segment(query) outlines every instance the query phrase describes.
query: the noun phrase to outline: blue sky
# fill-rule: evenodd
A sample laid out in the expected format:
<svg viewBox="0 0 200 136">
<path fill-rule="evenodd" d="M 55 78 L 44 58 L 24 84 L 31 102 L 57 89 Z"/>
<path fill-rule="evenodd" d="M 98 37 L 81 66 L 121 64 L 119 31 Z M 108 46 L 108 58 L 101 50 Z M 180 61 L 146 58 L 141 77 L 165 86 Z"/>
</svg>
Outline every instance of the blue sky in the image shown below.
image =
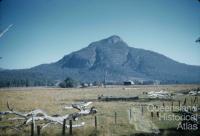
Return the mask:
<svg viewBox="0 0 200 136">
<path fill-rule="evenodd" d="M 0 30 L 1 32 L 12 25 L 9 30 L 0 37 L 0 60 L 0 67 L 12 69 L 29 68 L 44 63 L 49 63 L 54 62 L 60 59 L 65 55 L 82 48 L 88 46 L 91 42 L 106 38 L 112 35 L 118 35 L 132 47 L 141 48 L 155 51 L 165 55 L 179 62 L 194 65 L 200 65 L 200 44 L 194 42 L 200 35 L 200 2 L 197 0 L 2 0 L 0 3 Z"/>
</svg>

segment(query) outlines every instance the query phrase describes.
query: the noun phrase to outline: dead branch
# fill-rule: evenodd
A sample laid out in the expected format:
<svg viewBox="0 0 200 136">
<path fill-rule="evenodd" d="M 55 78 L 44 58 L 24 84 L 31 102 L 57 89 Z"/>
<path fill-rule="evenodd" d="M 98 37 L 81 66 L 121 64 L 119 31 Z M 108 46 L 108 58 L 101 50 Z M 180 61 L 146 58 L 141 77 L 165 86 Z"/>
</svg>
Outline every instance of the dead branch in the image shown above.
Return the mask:
<svg viewBox="0 0 200 136">
<path fill-rule="evenodd" d="M 63 125 L 63 123 L 64 119 L 69 120 L 74 120 L 74 121 L 78 120 L 79 117 L 84 116 L 85 116 L 97 113 L 97 111 L 95 108 L 95 107 L 88 108 L 86 107 L 92 103 L 93 102 L 83 102 L 72 104 L 71 107 L 78 110 L 80 112 L 76 112 L 71 114 L 67 114 L 63 116 L 50 116 L 46 113 L 43 111 L 39 109 L 37 109 L 27 113 L 23 113 L 16 111 L 12 108 L 10 107 L 8 101 L 7 103 L 7 107 L 9 111 L 6 111 L 0 112 L 0 115 L 6 115 L 13 114 L 19 117 L 10 118 L 7 120 L 13 120 L 11 121 L 20 120 L 25 120 L 23 123 L 18 126 L 4 126 L 0 127 L 1 128 L 12 128 L 10 129 L 16 128 L 17 130 L 17 128 L 25 126 L 31 123 L 37 124 L 36 123 L 36 122 L 41 121 L 46 125 L 43 125 L 42 128 L 43 129 L 52 124 L 58 124 Z M 72 127 L 80 127 L 84 126 L 85 123 L 83 122 L 80 124 L 76 125 L 72 125 Z M 69 125 L 66 125 L 67 128 L 69 128 Z"/>
</svg>

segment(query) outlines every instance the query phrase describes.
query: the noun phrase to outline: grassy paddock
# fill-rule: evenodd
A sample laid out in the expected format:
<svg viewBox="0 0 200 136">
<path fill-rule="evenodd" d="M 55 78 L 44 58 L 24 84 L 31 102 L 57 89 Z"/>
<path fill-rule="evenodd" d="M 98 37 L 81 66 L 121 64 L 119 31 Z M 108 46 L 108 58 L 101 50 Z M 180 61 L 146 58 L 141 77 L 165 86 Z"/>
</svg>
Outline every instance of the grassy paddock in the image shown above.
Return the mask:
<svg viewBox="0 0 200 136">
<path fill-rule="evenodd" d="M 51 115 L 55 114 L 64 115 L 68 113 L 74 112 L 77 110 L 66 110 L 63 108 L 66 104 L 70 104 L 74 102 L 85 100 L 93 100 L 97 99 L 98 95 L 126 96 L 137 95 L 142 95 L 142 92 L 147 91 L 157 91 L 164 90 L 172 92 L 200 87 L 200 85 L 161 85 L 157 86 L 132 86 L 126 89 L 125 86 L 110 86 L 106 88 L 85 88 L 71 89 L 49 88 L 8 88 L 0 89 L 0 111 L 6 111 L 7 109 L 6 104 L 8 100 L 10 106 L 14 108 L 14 110 L 23 112 L 27 112 L 36 109 L 42 109 L 47 113 Z M 116 102 L 106 102 L 94 101 L 93 106 L 97 107 L 98 113 L 95 115 L 97 116 L 98 126 L 97 131 L 95 130 L 94 123 L 94 116 L 82 117 L 78 122 L 73 122 L 74 124 L 84 122 L 86 123 L 85 127 L 74 129 L 72 134 L 77 135 L 85 136 L 92 135 L 100 135 L 105 136 L 116 135 L 133 135 L 143 133 L 136 131 L 134 122 L 131 123 L 128 110 L 133 108 L 134 106 L 134 110 L 141 110 L 140 106 L 135 106 L 139 104 L 143 104 L 143 105 L 152 103 L 158 105 L 162 105 L 163 102 L 159 101 L 139 102 L 124 102 L 120 101 Z M 152 121 L 158 128 L 164 130 L 168 130 L 162 135 L 169 134 L 168 129 L 176 127 L 178 122 L 174 121 L 161 121 L 156 118 L 152 119 L 150 115 L 145 106 L 144 111 L 144 116 L 148 119 Z M 42 135 L 61 135 L 62 130 L 62 126 L 57 126 L 53 125 L 41 131 Z M 24 128 L 22 132 L 18 132 L 14 130 L 6 130 L 0 131 L 0 135 L 30 135 L 30 125 L 29 127 Z M 180 96 L 174 99 L 182 102 L 185 97 L 188 99 L 188 105 L 190 102 L 191 96 Z M 115 118 L 114 113 L 117 112 L 117 122 L 115 125 Z M 0 121 L 0 125 L 4 125 L 7 124 L 3 121 Z M 166 101 L 165 104 L 167 105 L 171 105 L 171 102 Z M 134 118 L 134 111 L 132 111 L 132 118 Z M 173 105 L 178 105 L 175 101 Z"/>
</svg>

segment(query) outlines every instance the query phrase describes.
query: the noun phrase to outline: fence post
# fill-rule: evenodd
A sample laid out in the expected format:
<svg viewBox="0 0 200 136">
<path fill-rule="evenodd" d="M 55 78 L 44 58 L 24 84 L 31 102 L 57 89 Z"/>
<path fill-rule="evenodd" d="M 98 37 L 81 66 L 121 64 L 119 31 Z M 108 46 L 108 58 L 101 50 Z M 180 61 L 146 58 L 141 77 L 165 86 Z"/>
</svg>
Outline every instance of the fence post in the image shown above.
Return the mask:
<svg viewBox="0 0 200 136">
<path fill-rule="evenodd" d="M 117 124 L 117 113 L 115 111 L 115 124 Z"/>
<path fill-rule="evenodd" d="M 197 96 L 195 96 L 195 98 L 193 102 L 194 105 L 197 99 Z"/>
<path fill-rule="evenodd" d="M 41 128 L 38 124 L 37 129 L 37 135 L 40 136 L 40 132 Z"/>
<path fill-rule="evenodd" d="M 191 96 L 191 107 L 193 104 L 193 100 Z"/>
<path fill-rule="evenodd" d="M 95 128 L 97 131 L 97 117 L 95 115 Z"/>
<path fill-rule="evenodd" d="M 132 117 L 132 111 L 130 107 L 129 111 L 130 115 L 129 113 L 130 116 L 130 120 Z"/>
<path fill-rule="evenodd" d="M 165 103 L 163 102 L 164 112 L 165 110 Z"/>
<path fill-rule="evenodd" d="M 64 118 L 63 123 L 62 135 L 65 136 L 65 132 L 66 124 L 66 118 L 65 120 Z"/>
<path fill-rule="evenodd" d="M 184 105 L 185 106 L 187 102 L 187 99 L 185 98 L 183 106 Z"/>
<path fill-rule="evenodd" d="M 172 105 L 171 109 L 173 112 L 173 102 L 172 100 L 171 107 Z"/>
<path fill-rule="evenodd" d="M 157 112 L 157 117 L 159 117 L 159 112 Z"/>
<path fill-rule="evenodd" d="M 151 112 L 151 116 L 153 119 L 153 112 Z"/>
<path fill-rule="evenodd" d="M 181 104 L 180 99 L 178 102 L 179 106 L 179 110 L 181 106 Z"/>
<path fill-rule="evenodd" d="M 143 113 L 144 111 L 143 106 L 141 107 L 142 109 L 141 108 L 142 114 L 143 117 Z"/>
<path fill-rule="evenodd" d="M 69 120 L 70 127 L 69 132 L 70 135 L 72 135 L 72 120 Z"/>
<path fill-rule="evenodd" d="M 31 136 L 34 136 L 34 126 L 33 115 L 32 117 L 31 130 Z"/>
</svg>

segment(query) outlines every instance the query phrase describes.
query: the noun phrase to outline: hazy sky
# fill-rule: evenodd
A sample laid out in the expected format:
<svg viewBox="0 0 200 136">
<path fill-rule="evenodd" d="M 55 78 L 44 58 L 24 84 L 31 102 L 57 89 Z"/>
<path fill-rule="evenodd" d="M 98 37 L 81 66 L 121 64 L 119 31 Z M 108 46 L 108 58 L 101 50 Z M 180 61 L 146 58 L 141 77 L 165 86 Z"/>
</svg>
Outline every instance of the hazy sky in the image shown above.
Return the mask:
<svg viewBox="0 0 200 136">
<path fill-rule="evenodd" d="M 114 35 L 118 35 L 132 47 L 141 48 L 155 51 L 165 55 L 179 62 L 195 65 L 200 65 L 200 44 L 194 42 L 200 35 L 200 2 L 197 0 L 2 0 L 0 3 L 0 33 L 4 32 L 4 34 L 0 36 L 0 58 L 0 67 L 12 69 L 27 68 L 43 63 L 48 63 L 57 61 L 70 52 L 78 50 L 89 45 L 89 43 Z"/>
</svg>

